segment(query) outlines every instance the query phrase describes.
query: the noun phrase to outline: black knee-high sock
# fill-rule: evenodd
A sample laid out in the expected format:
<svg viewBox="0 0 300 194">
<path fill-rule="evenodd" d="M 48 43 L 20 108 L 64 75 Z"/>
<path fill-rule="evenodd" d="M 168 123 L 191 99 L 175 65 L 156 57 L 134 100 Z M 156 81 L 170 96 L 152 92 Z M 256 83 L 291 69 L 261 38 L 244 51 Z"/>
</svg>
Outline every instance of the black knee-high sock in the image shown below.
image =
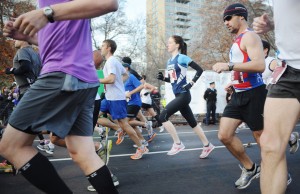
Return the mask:
<svg viewBox="0 0 300 194">
<path fill-rule="evenodd" d="M 20 170 L 23 176 L 32 184 L 44 192 L 50 194 L 71 194 L 72 192 L 58 175 L 54 167 L 51 163 L 46 157 L 39 153 L 38 153 L 28 162 L 23 166 Z"/>
<path fill-rule="evenodd" d="M 163 125 L 162 124 L 159 120 L 159 115 L 156 115 L 155 118 L 157 122 L 159 127 Z"/>
<path fill-rule="evenodd" d="M 111 176 L 111 174 L 107 166 L 104 166 L 100 168 L 93 173 L 87 176 L 87 177 L 89 181 L 97 192 L 103 194 L 118 194 L 118 192 L 113 183 Z"/>
</svg>

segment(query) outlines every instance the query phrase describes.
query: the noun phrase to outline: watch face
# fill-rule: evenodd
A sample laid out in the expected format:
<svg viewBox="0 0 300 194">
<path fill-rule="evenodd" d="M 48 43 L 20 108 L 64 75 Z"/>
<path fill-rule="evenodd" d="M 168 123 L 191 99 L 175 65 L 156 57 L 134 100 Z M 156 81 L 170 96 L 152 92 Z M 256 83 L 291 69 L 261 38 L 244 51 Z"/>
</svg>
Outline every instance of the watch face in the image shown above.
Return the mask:
<svg viewBox="0 0 300 194">
<path fill-rule="evenodd" d="M 53 11 L 51 8 L 47 7 L 47 9 L 46 7 L 44 11 L 46 15 L 52 15 Z"/>
</svg>

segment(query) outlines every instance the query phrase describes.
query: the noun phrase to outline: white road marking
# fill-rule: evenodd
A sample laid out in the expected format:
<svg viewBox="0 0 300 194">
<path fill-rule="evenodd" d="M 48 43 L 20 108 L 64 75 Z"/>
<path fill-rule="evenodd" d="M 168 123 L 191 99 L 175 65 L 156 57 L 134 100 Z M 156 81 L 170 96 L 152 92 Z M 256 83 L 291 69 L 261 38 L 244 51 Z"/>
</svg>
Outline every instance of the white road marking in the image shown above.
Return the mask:
<svg viewBox="0 0 300 194">
<path fill-rule="evenodd" d="M 132 153 L 128 154 L 122 154 L 110 155 L 110 158 L 121 157 L 130 156 L 134 154 L 135 153 Z M 51 162 L 68 161 L 73 159 L 70 158 L 61 158 L 57 159 L 50 159 Z M 202 148 L 191 148 L 182 150 L 181 152 L 194 151 L 202 150 L 204 148 L 200 147 Z M 154 154 L 158 154 L 167 153 L 169 150 L 165 151 L 162 151 L 150 152 L 146 154 L 147 156 L 147 154 L 151 155 Z M 215 149 L 220 149 L 225 148 L 225 146 L 215 146 Z M 251 146 L 256 145 L 258 144 L 256 143 L 251 143 Z M 242 144 L 245 146 L 249 143 L 245 143 L 247 144 Z"/>
</svg>

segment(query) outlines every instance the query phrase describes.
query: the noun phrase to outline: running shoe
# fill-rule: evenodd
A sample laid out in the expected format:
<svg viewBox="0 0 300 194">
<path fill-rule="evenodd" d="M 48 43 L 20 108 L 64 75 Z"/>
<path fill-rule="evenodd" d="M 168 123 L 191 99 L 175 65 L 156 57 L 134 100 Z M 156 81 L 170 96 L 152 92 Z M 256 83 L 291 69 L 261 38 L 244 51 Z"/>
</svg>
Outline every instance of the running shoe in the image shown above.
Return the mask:
<svg viewBox="0 0 300 194">
<path fill-rule="evenodd" d="M 255 167 L 253 171 L 246 171 L 248 170 L 243 167 L 242 168 L 239 164 L 240 169 L 241 167 L 242 172 L 240 177 L 235 183 L 235 187 L 238 189 L 244 189 L 248 187 L 253 179 L 261 177 L 260 176 L 260 165 L 259 167 L 256 163 L 255 165 L 254 163 Z"/>
<path fill-rule="evenodd" d="M 173 145 L 171 149 L 167 154 L 168 155 L 174 155 L 178 153 L 183 150 L 184 150 L 185 147 L 183 143 L 181 141 L 180 145 L 179 145 L 175 143 Z"/>
<path fill-rule="evenodd" d="M 157 134 L 153 132 L 151 135 L 148 135 L 148 140 L 146 141 L 150 143 L 154 138 L 155 138 Z"/>
<path fill-rule="evenodd" d="M 113 181 L 115 187 L 119 186 L 120 183 L 119 182 L 118 178 L 113 174 L 111 174 L 111 177 Z M 96 189 L 91 185 L 90 184 L 87 188 L 88 191 L 96 192 Z"/>
<path fill-rule="evenodd" d="M 102 135 L 103 131 L 106 131 L 103 129 L 104 128 L 96 125 L 94 129 L 94 131 L 96 131 L 99 135 L 100 137 Z"/>
<path fill-rule="evenodd" d="M 111 175 L 113 182 L 113 183 L 116 188 L 119 184 L 119 181 L 117 177 L 115 175 L 111 174 Z M 95 190 L 94 187 L 91 185 L 90 184 L 87 188 L 87 190 L 92 192 L 96 192 L 96 188 Z"/>
<path fill-rule="evenodd" d="M 137 126 L 137 128 L 140 132 L 141 134 L 142 132 L 142 127 L 141 126 Z"/>
<path fill-rule="evenodd" d="M 152 125 L 153 124 L 152 121 L 147 121 L 146 124 L 146 128 L 148 132 L 148 134 L 153 134 L 153 130 Z"/>
<path fill-rule="evenodd" d="M 143 145 L 146 147 L 149 145 L 147 141 L 143 141 L 142 144 Z M 138 147 L 135 143 L 133 146 L 133 147 L 137 148 Z"/>
<path fill-rule="evenodd" d="M 293 141 L 289 141 L 290 148 L 289 150 L 290 154 L 292 154 L 296 153 L 299 147 L 299 133 L 297 132 L 292 132 L 291 136 L 292 135 L 294 136 L 294 140 Z"/>
<path fill-rule="evenodd" d="M 47 143 L 46 146 L 45 152 L 52 155 L 54 154 L 54 147 L 50 147 Z"/>
<path fill-rule="evenodd" d="M 96 191 L 92 185 L 89 185 L 87 188 L 87 190 L 92 192 L 96 192 Z"/>
<path fill-rule="evenodd" d="M 292 181 L 292 177 L 291 177 L 290 173 L 288 173 L 287 186 L 289 186 Z"/>
<path fill-rule="evenodd" d="M 107 142 L 107 146 L 105 142 L 101 142 L 100 145 L 101 143 L 101 147 L 100 149 L 96 151 L 98 155 L 102 160 L 105 164 L 108 164 L 109 160 L 110 152 L 112 148 L 112 140 L 108 140 Z"/>
<path fill-rule="evenodd" d="M 204 158 L 208 157 L 208 156 L 215 148 L 215 146 L 213 144 L 209 143 L 209 144 L 206 148 L 204 145 L 201 155 L 199 157 L 200 159 L 204 159 Z"/>
<path fill-rule="evenodd" d="M 122 132 L 121 130 L 118 134 L 118 138 L 116 142 L 116 145 L 120 145 L 123 141 L 126 134 L 126 132 L 122 130 Z"/>
<path fill-rule="evenodd" d="M 45 144 L 41 144 L 37 145 L 37 148 L 42 151 L 45 151 L 47 147 L 47 145 Z"/>
<path fill-rule="evenodd" d="M 113 182 L 113 183 L 116 188 L 119 184 L 119 181 L 117 177 L 113 174 L 111 174 L 111 175 Z"/>
<path fill-rule="evenodd" d="M 137 149 L 135 154 L 131 156 L 131 159 L 136 160 L 141 159 L 143 155 L 149 152 L 148 148 L 146 147 L 143 148 L 145 149 L 141 149 L 139 148 Z"/>
<path fill-rule="evenodd" d="M 164 127 L 162 126 L 159 127 L 160 131 L 158 132 L 162 133 L 164 131 Z"/>
</svg>

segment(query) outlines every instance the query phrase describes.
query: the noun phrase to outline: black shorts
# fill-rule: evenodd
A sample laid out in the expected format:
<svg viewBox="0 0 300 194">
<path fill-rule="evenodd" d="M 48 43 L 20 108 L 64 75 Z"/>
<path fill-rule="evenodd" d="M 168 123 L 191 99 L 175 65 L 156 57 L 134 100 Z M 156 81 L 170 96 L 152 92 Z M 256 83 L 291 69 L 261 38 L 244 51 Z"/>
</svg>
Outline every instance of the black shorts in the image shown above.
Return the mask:
<svg viewBox="0 0 300 194">
<path fill-rule="evenodd" d="M 252 131 L 256 131 L 264 129 L 263 128 L 263 115 L 264 105 L 266 97 L 266 92 L 265 85 L 263 85 L 256 88 L 243 92 L 236 92 L 232 94 L 232 98 L 225 108 L 222 117 L 225 117 L 237 119 L 244 121 L 249 127 Z"/>
<path fill-rule="evenodd" d="M 288 65 L 286 70 L 276 84 L 272 84 L 268 85 L 268 94 L 267 96 L 271 98 L 297 98 L 297 99 L 300 103 L 300 69 L 296 69 L 292 67 L 289 66 Z"/>
<path fill-rule="evenodd" d="M 136 118 L 137 115 L 140 109 L 140 106 L 136 105 L 128 105 L 127 108 L 127 117 L 130 118 Z"/>
<path fill-rule="evenodd" d="M 144 103 L 142 103 L 142 108 L 148 110 L 146 109 L 153 108 L 152 105 Z"/>
</svg>

